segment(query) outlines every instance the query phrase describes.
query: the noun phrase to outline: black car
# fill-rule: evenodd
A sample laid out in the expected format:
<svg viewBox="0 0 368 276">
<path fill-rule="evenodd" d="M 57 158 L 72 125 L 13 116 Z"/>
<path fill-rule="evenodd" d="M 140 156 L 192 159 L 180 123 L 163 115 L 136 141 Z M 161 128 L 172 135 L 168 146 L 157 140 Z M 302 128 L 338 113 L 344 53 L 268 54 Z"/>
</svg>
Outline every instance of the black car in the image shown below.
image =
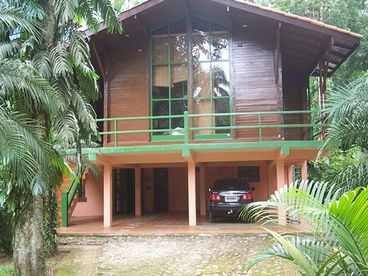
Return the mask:
<svg viewBox="0 0 368 276">
<path fill-rule="evenodd" d="M 212 189 L 210 189 L 209 202 L 209 221 L 212 222 L 218 217 L 223 216 L 239 217 L 239 212 L 244 205 L 253 202 L 253 197 L 252 190 L 246 180 L 242 179 L 221 179 L 216 181 Z"/>
</svg>

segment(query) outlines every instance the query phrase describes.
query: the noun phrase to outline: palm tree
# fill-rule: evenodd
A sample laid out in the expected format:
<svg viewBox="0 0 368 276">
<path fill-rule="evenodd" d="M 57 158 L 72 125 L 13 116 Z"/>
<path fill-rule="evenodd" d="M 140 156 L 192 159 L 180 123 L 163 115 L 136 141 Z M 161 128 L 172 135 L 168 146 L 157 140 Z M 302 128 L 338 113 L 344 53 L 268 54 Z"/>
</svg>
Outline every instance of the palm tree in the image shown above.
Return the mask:
<svg viewBox="0 0 368 276">
<path fill-rule="evenodd" d="M 339 189 L 324 182 L 314 182 L 302 181 L 294 184 L 275 193 L 269 201 L 253 203 L 245 208 L 242 213 L 243 217 L 250 216 L 268 222 L 275 219 L 280 208 L 287 211 L 290 216 L 296 216 L 307 222 L 312 228 L 311 234 L 297 235 L 299 234 L 282 235 L 269 231 L 273 235 L 275 242 L 273 246 L 266 251 L 261 253 L 245 265 L 248 270 L 257 263 L 272 257 L 282 258 L 297 265 L 302 275 L 368 275 L 368 189 L 360 187 L 344 193 Z"/>
<path fill-rule="evenodd" d="M 327 129 L 327 139 L 324 148 L 348 150 L 354 147 L 359 148 L 361 152 L 358 157 L 358 164 L 344 167 L 331 181 L 351 189 L 359 186 L 368 181 L 368 72 L 360 77 L 346 85 L 338 87 L 330 91 L 327 99 L 325 112 L 327 120 L 331 125 Z"/>
<path fill-rule="evenodd" d="M 0 165 L 5 179 L 0 184 L 0 203 L 5 204 L 14 214 L 14 262 L 17 275 L 44 275 L 44 255 L 43 224 L 45 200 L 48 191 L 52 191 L 62 181 L 62 174 L 65 169 L 60 151 L 52 145 L 55 137 L 63 141 L 63 147 L 79 147 L 81 138 L 86 143 L 92 141 L 96 135 L 95 113 L 89 103 L 99 97 L 97 82 L 98 78 L 90 61 L 90 54 L 88 45 L 81 27 L 82 21 L 93 30 L 97 28 L 103 19 L 109 30 L 121 32 L 122 28 L 115 15 L 114 10 L 108 0 L 83 0 L 77 1 L 55 0 L 22 1 L 4 0 L 0 2 Z"/>
</svg>

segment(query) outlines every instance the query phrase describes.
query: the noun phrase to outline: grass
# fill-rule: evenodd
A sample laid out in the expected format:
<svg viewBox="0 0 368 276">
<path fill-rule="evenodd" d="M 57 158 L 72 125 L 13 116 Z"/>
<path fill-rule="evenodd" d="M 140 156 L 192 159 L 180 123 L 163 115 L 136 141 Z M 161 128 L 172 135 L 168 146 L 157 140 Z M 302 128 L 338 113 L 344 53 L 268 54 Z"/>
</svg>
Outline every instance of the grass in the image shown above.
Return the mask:
<svg viewBox="0 0 368 276">
<path fill-rule="evenodd" d="M 5 276 L 14 275 L 14 271 L 13 264 L 11 258 L 5 257 L 0 256 L 0 276 Z"/>
</svg>

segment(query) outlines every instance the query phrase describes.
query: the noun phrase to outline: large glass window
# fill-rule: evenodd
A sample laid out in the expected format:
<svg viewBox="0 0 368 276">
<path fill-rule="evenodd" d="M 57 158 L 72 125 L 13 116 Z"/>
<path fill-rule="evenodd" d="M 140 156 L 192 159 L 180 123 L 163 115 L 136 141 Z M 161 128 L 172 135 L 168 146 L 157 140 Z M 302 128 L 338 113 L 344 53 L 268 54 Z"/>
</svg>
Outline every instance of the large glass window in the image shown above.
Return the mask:
<svg viewBox="0 0 368 276">
<path fill-rule="evenodd" d="M 165 116 L 178 115 L 183 116 L 184 111 L 188 110 L 188 97 L 187 88 L 188 76 L 187 53 L 187 37 L 185 21 L 181 20 L 159 29 L 153 32 L 152 39 L 152 102 L 152 116 Z M 154 119 L 152 123 L 152 128 L 156 130 L 163 130 L 154 133 L 154 135 L 169 135 L 173 136 L 183 134 L 184 121 L 183 117 L 165 118 Z"/>
<path fill-rule="evenodd" d="M 183 134 L 184 121 L 183 116 L 185 110 L 195 114 L 231 113 L 231 100 L 228 31 L 226 27 L 193 17 L 192 22 L 192 52 L 188 53 L 188 38 L 185 19 L 169 24 L 152 32 L 151 71 L 151 115 L 156 116 L 167 116 L 152 120 L 152 127 L 155 131 L 153 136 L 163 135 L 172 137 Z M 196 117 L 193 121 L 193 127 L 223 127 L 216 130 L 208 129 L 196 131 L 195 135 L 201 134 L 207 135 L 220 134 L 230 136 L 230 130 L 225 128 L 231 124 L 230 117 L 227 115 L 210 117 Z M 192 58 L 193 68 L 193 76 L 188 76 L 188 64 L 189 54 Z M 193 84 L 193 90 L 188 93 L 188 78 L 192 78 Z M 192 98 L 192 106 L 188 108 L 188 97 Z M 169 119 L 168 116 L 175 116 Z M 182 117 L 174 117 L 177 115 Z"/>
<path fill-rule="evenodd" d="M 222 26 L 204 21 L 199 19 L 193 19 L 193 38 L 192 43 L 193 69 L 193 113 L 198 114 L 213 114 L 230 113 L 231 109 L 230 73 L 229 60 L 229 42 L 227 29 Z M 224 115 L 225 116 L 207 117 L 196 117 L 193 123 L 195 127 L 220 127 L 215 131 L 208 129 L 199 131 L 195 134 L 209 135 L 216 134 L 223 134 L 230 135 L 230 130 L 225 128 L 231 124 L 230 116 Z"/>
</svg>

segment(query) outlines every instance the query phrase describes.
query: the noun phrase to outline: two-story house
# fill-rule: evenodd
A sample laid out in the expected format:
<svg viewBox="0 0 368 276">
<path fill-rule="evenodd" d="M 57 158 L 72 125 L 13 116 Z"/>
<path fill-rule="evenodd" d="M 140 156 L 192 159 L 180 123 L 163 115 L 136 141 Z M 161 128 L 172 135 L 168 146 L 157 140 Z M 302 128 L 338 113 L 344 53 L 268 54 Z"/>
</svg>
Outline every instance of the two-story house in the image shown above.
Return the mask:
<svg viewBox="0 0 368 276">
<path fill-rule="evenodd" d="M 307 178 L 307 161 L 315 158 L 322 143 L 318 132 L 322 126 L 311 118 L 309 80 L 312 75 L 320 78 L 319 102 L 323 105 L 326 88 L 326 81 L 359 45 L 362 36 L 320 22 L 238 0 L 150 0 L 118 15 L 124 29 L 124 34 L 110 34 L 102 24 L 98 32 L 88 34 L 93 61 L 100 76 L 101 98 L 95 105 L 102 142 L 100 147 L 88 150 L 89 159 L 103 166 L 103 175 L 100 179 L 90 176 L 83 180 L 84 200 L 74 204 L 76 194 L 72 185 L 64 192 L 63 225 L 67 226 L 69 217 L 103 216 L 104 226 L 111 226 L 114 216 L 130 213 L 140 216 L 154 212 L 186 212 L 190 226 L 196 225 L 198 216 L 206 216 L 209 189 L 216 179 L 246 177 L 250 183 L 256 200 L 266 200 L 270 194 L 293 179 L 293 168 L 300 170 L 302 178 Z"/>
</svg>

